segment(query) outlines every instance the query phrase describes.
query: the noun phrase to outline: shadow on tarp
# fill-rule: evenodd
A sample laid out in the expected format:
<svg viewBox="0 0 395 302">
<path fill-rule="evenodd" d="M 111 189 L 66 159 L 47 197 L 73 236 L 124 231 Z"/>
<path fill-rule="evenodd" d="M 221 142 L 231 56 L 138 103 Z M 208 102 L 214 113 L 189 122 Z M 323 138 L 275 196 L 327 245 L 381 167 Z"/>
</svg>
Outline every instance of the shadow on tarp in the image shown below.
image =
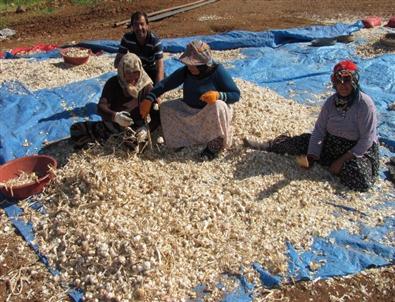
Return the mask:
<svg viewBox="0 0 395 302">
<path fill-rule="evenodd" d="M 112 71 L 99 77 L 83 81 L 71 83 L 64 86 L 50 89 L 43 89 L 32 92 L 19 82 L 5 82 L 0 85 L 0 106 L 2 109 L 0 113 L 0 164 L 12 159 L 31 154 L 37 154 L 42 147 L 43 142 L 57 140 L 65 137 L 69 135 L 69 129 L 72 124 L 79 121 L 88 120 L 99 120 L 100 118 L 96 113 L 95 105 L 98 101 L 105 82 L 108 78 L 114 75 Z"/>
<path fill-rule="evenodd" d="M 54 114 L 42 119 L 38 120 L 38 123 L 53 121 L 64 119 L 70 119 L 70 117 L 88 118 L 94 115 L 97 115 L 97 103 L 90 102 L 81 107 L 74 107 L 71 112 L 71 110 L 65 110 Z"/>
</svg>

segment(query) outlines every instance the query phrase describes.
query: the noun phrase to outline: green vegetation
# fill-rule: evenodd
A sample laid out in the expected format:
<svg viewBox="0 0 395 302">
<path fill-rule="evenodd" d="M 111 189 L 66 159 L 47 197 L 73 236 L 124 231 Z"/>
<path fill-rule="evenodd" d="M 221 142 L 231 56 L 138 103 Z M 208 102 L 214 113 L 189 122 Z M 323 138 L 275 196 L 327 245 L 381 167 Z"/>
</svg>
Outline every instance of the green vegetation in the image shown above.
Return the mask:
<svg viewBox="0 0 395 302">
<path fill-rule="evenodd" d="M 34 6 L 35 4 L 45 3 L 49 1 L 41 0 L 12 0 L 14 1 L 8 0 L 0 0 L 0 11 L 11 10 L 15 10 L 17 6 L 22 5 L 26 7 Z"/>
<path fill-rule="evenodd" d="M 6 21 L 2 19 L 0 19 L 0 29 L 7 28 L 8 26 Z"/>
<path fill-rule="evenodd" d="M 39 11 L 43 14 L 51 14 L 56 11 L 55 10 L 55 9 L 51 7 L 47 7 L 42 9 Z"/>
<path fill-rule="evenodd" d="M 50 7 L 53 1 L 49 0 L 0 0 L 0 11 L 13 11 L 17 8 L 16 7 L 20 5 L 26 7 L 30 7 L 40 5 L 40 7 L 46 6 Z M 96 4 L 100 1 L 98 0 L 72 0 L 71 2 L 76 5 L 92 5 Z M 51 13 L 50 9 L 49 9 L 44 12 L 47 13 Z"/>
<path fill-rule="evenodd" d="M 73 5 L 74 4 L 83 5 L 92 5 L 97 3 L 99 1 L 97 0 L 72 0 Z"/>
</svg>

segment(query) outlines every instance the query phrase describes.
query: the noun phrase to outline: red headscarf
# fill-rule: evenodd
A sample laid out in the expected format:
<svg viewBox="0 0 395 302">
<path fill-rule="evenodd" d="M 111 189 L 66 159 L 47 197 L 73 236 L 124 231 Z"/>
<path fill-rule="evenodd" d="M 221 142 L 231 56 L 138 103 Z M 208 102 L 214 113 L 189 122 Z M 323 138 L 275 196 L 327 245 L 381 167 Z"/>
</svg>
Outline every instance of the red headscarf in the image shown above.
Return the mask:
<svg viewBox="0 0 395 302">
<path fill-rule="evenodd" d="M 353 84 L 354 87 L 356 88 L 358 85 L 359 80 L 358 69 L 357 65 L 353 62 L 349 60 L 345 60 L 336 64 L 333 69 L 333 73 L 331 77 L 332 82 L 335 87 L 336 82 L 343 78 L 347 77 L 351 77 Z"/>
<path fill-rule="evenodd" d="M 345 71 L 356 72 L 358 68 L 356 64 L 353 62 L 349 60 L 345 60 L 336 64 L 333 70 L 333 73 L 337 73 L 339 71 Z"/>
</svg>

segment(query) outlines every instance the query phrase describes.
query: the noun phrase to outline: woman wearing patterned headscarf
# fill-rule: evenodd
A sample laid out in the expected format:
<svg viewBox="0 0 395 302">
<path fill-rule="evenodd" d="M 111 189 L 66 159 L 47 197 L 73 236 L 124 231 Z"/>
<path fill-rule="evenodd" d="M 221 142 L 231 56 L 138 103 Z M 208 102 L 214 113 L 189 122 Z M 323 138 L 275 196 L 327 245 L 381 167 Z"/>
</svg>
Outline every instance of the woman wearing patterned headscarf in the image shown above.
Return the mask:
<svg viewBox="0 0 395 302">
<path fill-rule="evenodd" d="M 245 144 L 250 147 L 280 154 L 301 155 L 307 155 L 306 168 L 316 162 L 329 167 L 330 172 L 340 177 L 340 182 L 354 190 L 361 191 L 366 191 L 372 186 L 378 174 L 379 162 L 376 109 L 372 99 L 360 90 L 358 70 L 357 65 L 351 61 L 342 61 L 334 66 L 331 80 L 336 93 L 327 99 L 322 108 L 312 134 L 303 134 L 299 136 L 291 137 L 282 135 L 271 141 L 264 143 L 258 143 L 245 138 Z"/>
<path fill-rule="evenodd" d="M 145 116 L 149 111 L 153 102 L 164 93 L 183 84 L 183 99 L 163 102 L 160 107 L 161 124 L 166 145 L 175 149 L 195 145 L 207 145 L 201 154 L 201 158 L 212 160 L 225 148 L 230 146 L 232 138 L 231 131 L 232 109 L 230 105 L 238 101 L 240 97 L 240 92 L 232 78 L 221 64 L 217 64 L 212 60 L 210 48 L 207 44 L 201 41 L 194 41 L 188 44 L 180 60 L 185 66 L 178 69 L 167 78 L 158 83 L 147 97 L 141 104 L 140 109 L 141 115 Z"/>
<path fill-rule="evenodd" d="M 146 132 L 144 119 L 141 116 L 139 110 L 139 103 L 143 100 L 153 87 L 152 81 L 143 69 L 140 59 L 135 54 L 129 53 L 123 56 L 118 66 L 118 74 L 110 78 L 105 84 L 98 105 L 98 113 L 102 118 L 103 121 L 97 122 L 83 122 L 72 125 L 70 130 L 72 139 L 76 148 L 85 146 L 87 143 L 95 141 L 102 142 L 106 140 L 113 134 L 119 133 L 130 127 L 137 132 L 137 136 L 143 136 Z M 152 110 L 150 127 L 153 131 L 159 124 L 159 113 Z"/>
</svg>

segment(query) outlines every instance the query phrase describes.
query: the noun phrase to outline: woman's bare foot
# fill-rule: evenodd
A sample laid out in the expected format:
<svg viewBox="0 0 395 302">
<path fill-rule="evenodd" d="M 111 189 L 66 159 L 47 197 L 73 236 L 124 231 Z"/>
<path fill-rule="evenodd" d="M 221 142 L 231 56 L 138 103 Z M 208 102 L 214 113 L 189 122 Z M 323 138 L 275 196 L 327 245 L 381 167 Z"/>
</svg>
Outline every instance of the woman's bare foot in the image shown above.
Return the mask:
<svg viewBox="0 0 395 302">
<path fill-rule="evenodd" d="M 256 141 L 258 140 L 248 138 L 244 138 L 243 141 L 244 146 L 248 148 L 259 150 L 268 150 L 270 147 L 270 141 L 262 142 Z"/>
</svg>

